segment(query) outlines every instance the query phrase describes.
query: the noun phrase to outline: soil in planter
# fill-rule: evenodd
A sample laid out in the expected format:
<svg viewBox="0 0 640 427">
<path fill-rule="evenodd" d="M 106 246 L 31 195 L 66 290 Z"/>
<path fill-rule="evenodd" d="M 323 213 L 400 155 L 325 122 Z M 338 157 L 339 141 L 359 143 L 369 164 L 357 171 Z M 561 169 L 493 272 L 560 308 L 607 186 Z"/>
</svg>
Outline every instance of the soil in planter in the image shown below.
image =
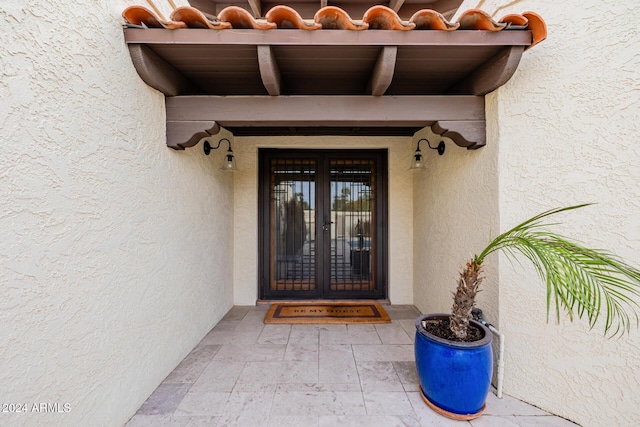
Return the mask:
<svg viewBox="0 0 640 427">
<path fill-rule="evenodd" d="M 467 338 L 462 340 L 457 338 L 451 331 L 449 327 L 450 323 L 449 319 L 445 319 L 441 320 L 426 320 L 423 324 L 426 331 L 440 338 L 452 341 L 461 342 L 471 342 L 481 340 L 484 336 L 483 331 L 470 323 L 467 329 Z"/>
</svg>

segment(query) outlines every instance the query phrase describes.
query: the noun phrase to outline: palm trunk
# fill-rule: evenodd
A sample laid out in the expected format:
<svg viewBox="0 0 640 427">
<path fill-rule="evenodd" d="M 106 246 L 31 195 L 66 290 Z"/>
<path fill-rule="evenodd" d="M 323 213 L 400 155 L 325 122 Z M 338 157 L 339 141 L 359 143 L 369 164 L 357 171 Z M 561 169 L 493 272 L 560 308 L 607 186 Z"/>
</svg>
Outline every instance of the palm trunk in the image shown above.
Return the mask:
<svg viewBox="0 0 640 427">
<path fill-rule="evenodd" d="M 474 307 L 476 295 L 479 287 L 483 279 L 481 275 L 482 267 L 475 259 L 467 263 L 466 268 L 461 272 L 458 286 L 454 298 L 454 302 L 450 319 L 450 328 L 453 333 L 458 339 L 463 340 L 467 338 L 467 329 L 472 316 L 471 313 Z"/>
</svg>

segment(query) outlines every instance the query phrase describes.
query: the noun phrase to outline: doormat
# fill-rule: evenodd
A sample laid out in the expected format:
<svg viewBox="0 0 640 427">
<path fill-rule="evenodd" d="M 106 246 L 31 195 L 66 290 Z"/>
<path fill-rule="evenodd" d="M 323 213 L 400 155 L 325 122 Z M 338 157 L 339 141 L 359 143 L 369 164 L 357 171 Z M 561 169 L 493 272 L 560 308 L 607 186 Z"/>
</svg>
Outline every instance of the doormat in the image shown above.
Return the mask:
<svg viewBox="0 0 640 427">
<path fill-rule="evenodd" d="M 369 302 L 309 302 L 307 303 L 278 303 L 272 304 L 265 317 L 264 324 L 340 324 L 363 323 L 391 323 L 389 315 L 380 304 Z"/>
</svg>

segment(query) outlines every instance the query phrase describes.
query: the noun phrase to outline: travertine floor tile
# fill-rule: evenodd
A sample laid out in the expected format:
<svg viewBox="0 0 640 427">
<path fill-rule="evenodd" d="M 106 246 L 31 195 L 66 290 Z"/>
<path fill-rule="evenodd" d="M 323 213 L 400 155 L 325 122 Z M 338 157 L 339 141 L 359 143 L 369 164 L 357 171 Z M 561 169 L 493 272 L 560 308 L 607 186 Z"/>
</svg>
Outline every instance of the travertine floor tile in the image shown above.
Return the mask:
<svg viewBox="0 0 640 427">
<path fill-rule="evenodd" d="M 204 346 L 197 346 L 167 377 L 164 381 L 164 383 L 194 383 L 212 360 L 222 345 L 206 345 Z"/>
<path fill-rule="evenodd" d="M 274 392 L 233 392 L 230 396 L 225 407 L 219 423 L 220 426 L 229 427 L 245 427 L 249 426 L 256 427 L 268 426 L 270 413 L 274 396 Z"/>
<path fill-rule="evenodd" d="M 190 392 L 231 392 L 233 389 L 245 365 L 245 362 L 232 362 L 212 361 L 202 373 L 196 382 L 191 386 Z"/>
<path fill-rule="evenodd" d="M 415 415 L 411 404 L 405 392 L 365 392 L 363 393 L 366 410 L 368 415 Z"/>
<path fill-rule="evenodd" d="M 192 384 L 161 384 L 139 409 L 137 414 L 144 415 L 163 415 L 173 413 L 185 396 L 191 385 Z"/>
<path fill-rule="evenodd" d="M 393 321 L 392 323 L 375 325 L 375 328 L 383 344 L 412 344 L 412 340 L 398 321 Z"/>
<path fill-rule="evenodd" d="M 414 345 L 410 344 L 403 345 L 399 344 L 383 345 L 366 345 L 354 344 L 353 347 L 354 354 L 356 361 L 387 361 L 391 362 L 398 361 L 415 361 Z"/>
<path fill-rule="evenodd" d="M 213 360 L 216 361 L 238 362 L 257 361 L 280 361 L 284 360 L 284 356 L 286 345 L 270 344 L 251 344 L 236 343 L 223 345 L 217 353 Z"/>
<path fill-rule="evenodd" d="M 352 383 L 359 384 L 360 380 L 358 374 L 354 357 L 350 346 L 346 345 L 331 345 L 320 347 L 319 360 L 319 383 Z"/>
<path fill-rule="evenodd" d="M 289 337 L 291 330 L 291 325 L 264 325 L 262 331 L 257 340 L 258 344 L 277 344 L 286 345 L 289 341 Z"/>
<path fill-rule="evenodd" d="M 356 364 L 363 392 L 372 392 L 376 391 L 391 392 L 404 392 L 403 386 L 391 362 L 357 362 Z"/>
<path fill-rule="evenodd" d="M 222 415 L 226 403 L 231 393 L 217 392 L 188 392 L 178 407 L 175 411 L 175 416 L 218 416 Z"/>
<path fill-rule="evenodd" d="M 283 415 L 275 416 L 272 415 L 269 420 L 268 426 L 271 427 L 319 427 L 319 416 L 315 415 L 294 416 L 281 416 Z"/>
<path fill-rule="evenodd" d="M 405 391 L 419 391 L 419 380 L 415 366 L 415 362 L 402 361 L 400 362 L 392 362 L 393 365 L 398 375 L 403 386 Z"/>
<path fill-rule="evenodd" d="M 318 383 L 318 364 L 315 362 L 298 362 L 282 361 L 280 362 L 247 362 L 238 380 L 238 383 L 272 384 L 291 383 Z"/>
<path fill-rule="evenodd" d="M 470 427 L 501 426 L 535 427 L 539 426 L 570 427 L 574 424 L 508 396 L 498 400 L 492 392 L 489 396 L 485 414 L 472 422 L 456 421 L 440 416 L 424 403 L 419 393 L 419 382 L 415 368 L 413 341 L 415 333 L 415 320 L 420 314 L 411 306 L 390 306 L 387 310 L 394 321 L 390 324 L 344 325 L 262 325 L 268 305 L 254 307 L 234 307 L 203 339 L 152 394 L 128 423 L 127 427 L 165 426 L 248 427 L 332 427 L 336 426 L 373 427 Z"/>
<path fill-rule="evenodd" d="M 354 329 L 356 328 L 345 331 L 320 331 L 320 345 L 349 344 L 381 344 L 381 341 L 375 329 Z"/>
<path fill-rule="evenodd" d="M 363 397 L 361 392 L 338 392 L 284 391 L 277 391 L 275 395 L 272 410 L 272 415 L 325 415 L 329 414 L 336 415 L 365 415 L 366 411 L 364 405 Z"/>
<path fill-rule="evenodd" d="M 419 421 L 414 416 L 391 416 L 369 415 L 363 416 L 320 416 L 320 427 L 333 427 L 337 426 L 346 427 L 421 427 Z"/>
</svg>

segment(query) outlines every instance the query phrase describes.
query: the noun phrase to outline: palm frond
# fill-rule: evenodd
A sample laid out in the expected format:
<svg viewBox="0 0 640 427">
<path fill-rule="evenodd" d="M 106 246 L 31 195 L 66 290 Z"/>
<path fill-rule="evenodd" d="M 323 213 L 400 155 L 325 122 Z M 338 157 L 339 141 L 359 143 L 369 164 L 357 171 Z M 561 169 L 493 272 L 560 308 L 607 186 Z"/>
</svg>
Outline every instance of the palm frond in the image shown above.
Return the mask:
<svg viewBox="0 0 640 427">
<path fill-rule="evenodd" d="M 473 258 L 480 266 L 489 254 L 502 250 L 511 258 L 519 254 L 531 261 L 541 279 L 545 282 L 547 293 L 547 315 L 554 304 L 556 321 L 560 320 L 562 309 L 566 310 L 572 321 L 574 316 L 581 318 L 586 317 L 591 328 L 595 326 L 601 314 L 605 313 L 604 332 L 614 335 L 620 332 L 628 332 L 634 323 L 637 328 L 639 320 L 637 312 L 640 307 L 640 270 L 628 264 L 609 252 L 585 247 L 549 230 L 550 223 L 542 222 L 545 218 L 559 213 L 584 207 L 589 204 L 584 204 L 562 208 L 554 209 L 542 213 L 516 226 L 492 240 L 480 255 Z"/>
</svg>

